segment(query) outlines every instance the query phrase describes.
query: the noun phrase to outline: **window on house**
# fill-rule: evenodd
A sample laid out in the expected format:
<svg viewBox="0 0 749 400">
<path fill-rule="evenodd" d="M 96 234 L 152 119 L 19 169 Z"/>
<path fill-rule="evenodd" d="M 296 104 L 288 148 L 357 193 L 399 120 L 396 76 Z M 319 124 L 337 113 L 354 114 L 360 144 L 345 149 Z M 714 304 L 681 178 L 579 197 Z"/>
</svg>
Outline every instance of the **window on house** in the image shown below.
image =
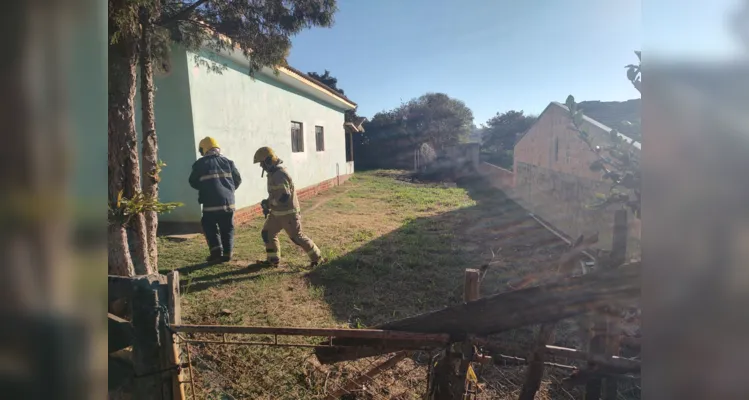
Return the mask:
<svg viewBox="0 0 749 400">
<path fill-rule="evenodd" d="M 558 137 L 555 137 L 554 140 L 554 158 L 555 162 L 558 162 L 559 156 L 559 142 Z"/>
<path fill-rule="evenodd" d="M 319 153 L 325 150 L 324 137 L 324 128 L 321 126 L 315 126 L 316 149 Z"/>
<path fill-rule="evenodd" d="M 291 134 L 292 148 L 292 152 L 304 152 L 304 142 L 303 127 L 302 123 L 298 122 L 293 122 L 292 120 L 291 125 Z"/>
</svg>

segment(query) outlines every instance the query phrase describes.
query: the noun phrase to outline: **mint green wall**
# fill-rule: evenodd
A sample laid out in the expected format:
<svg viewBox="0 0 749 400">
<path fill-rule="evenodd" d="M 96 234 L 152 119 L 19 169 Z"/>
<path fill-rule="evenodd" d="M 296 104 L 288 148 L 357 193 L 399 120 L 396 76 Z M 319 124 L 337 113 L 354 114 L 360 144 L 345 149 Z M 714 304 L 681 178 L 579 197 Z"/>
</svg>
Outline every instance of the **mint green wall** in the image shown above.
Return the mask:
<svg viewBox="0 0 749 400">
<path fill-rule="evenodd" d="M 259 73 L 254 80 L 247 74 L 247 68 L 225 59 L 220 60 L 228 67 L 219 74 L 196 64 L 196 56 L 210 62 L 206 54 L 199 55 L 176 48 L 172 52 L 170 73 L 166 76 L 157 76 L 155 80 L 156 88 L 155 106 L 156 126 L 159 143 L 159 157 L 168 164 L 161 173 L 160 198 L 163 202 L 178 201 L 186 205 L 160 217 L 161 221 L 195 222 L 200 220 L 200 208 L 197 202 L 197 192 L 189 186 L 187 179 L 193 162 L 198 158 L 197 144 L 204 136 L 212 136 L 219 142 L 223 154 L 234 160 L 244 181 L 236 193 L 236 208 L 247 207 L 258 203 L 267 196 L 265 178 L 261 178 L 261 169 L 252 163 L 253 154 L 260 146 L 270 146 L 275 150 L 291 174 L 297 188 L 303 188 L 351 172 L 352 168 L 345 160 L 344 112 Z M 305 136 L 305 152 L 291 153 L 291 121 L 302 122 Z M 315 125 L 325 127 L 325 152 L 316 152 Z M 140 138 L 140 101 L 139 94 L 136 98 L 136 120 Z"/>
<path fill-rule="evenodd" d="M 194 128 L 194 144 L 206 136 L 212 136 L 218 141 L 224 154 L 235 162 L 243 178 L 243 182 L 236 194 L 236 208 L 246 207 L 258 203 L 267 196 L 265 178 L 261 178 L 261 169 L 251 161 L 256 149 L 262 146 L 270 146 L 275 150 L 291 174 L 297 188 L 303 188 L 337 176 L 337 166 L 341 175 L 346 174 L 344 119 L 343 111 L 332 108 L 266 76 L 258 74 L 254 81 L 247 73 L 247 68 L 226 60 L 220 60 L 228 66 L 219 74 L 197 65 L 194 60 L 195 54 L 188 53 L 188 64 Z M 302 153 L 291 153 L 291 121 L 303 122 L 306 150 Z M 315 146 L 315 125 L 323 126 L 325 133 L 325 152 L 317 152 Z"/>
<path fill-rule="evenodd" d="M 69 41 L 62 41 L 71 46 L 70 64 L 57 67 L 68 73 L 69 83 L 63 96 L 69 96 L 73 139 L 70 148 L 74 169 L 71 178 L 71 193 L 75 206 L 74 218 L 77 224 L 83 225 L 100 224 L 102 213 L 106 212 L 107 204 L 106 198 L 102 198 L 108 183 L 105 165 L 108 151 L 105 133 L 107 125 L 107 55 L 108 42 L 105 34 L 107 29 L 106 22 L 107 9 L 102 2 L 91 2 L 84 12 L 77 14 L 80 19 L 72 26 L 72 36 Z"/>
<path fill-rule="evenodd" d="M 185 205 L 168 214 L 160 215 L 160 221 L 199 221 L 201 210 L 197 200 L 197 192 L 189 186 L 188 179 L 192 165 L 197 157 L 197 144 L 193 135 L 193 123 L 188 73 L 192 60 L 189 60 L 184 50 L 173 48 L 171 58 L 171 70 L 167 75 L 157 74 L 155 78 L 155 113 L 160 159 L 167 164 L 161 172 L 160 191 L 160 201 L 165 202 L 181 202 Z M 139 138 L 141 138 L 141 113 L 140 92 L 136 96 L 136 124 Z"/>
</svg>

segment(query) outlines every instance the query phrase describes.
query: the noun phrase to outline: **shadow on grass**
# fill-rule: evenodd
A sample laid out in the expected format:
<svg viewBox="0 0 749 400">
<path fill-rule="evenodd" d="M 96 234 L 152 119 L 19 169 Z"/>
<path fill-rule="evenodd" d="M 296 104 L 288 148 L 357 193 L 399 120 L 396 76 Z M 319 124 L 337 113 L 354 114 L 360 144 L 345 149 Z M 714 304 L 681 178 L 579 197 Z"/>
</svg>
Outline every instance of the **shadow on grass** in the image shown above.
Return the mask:
<svg viewBox="0 0 749 400">
<path fill-rule="evenodd" d="M 533 221 L 525 210 L 498 190 L 492 188 L 481 178 L 470 178 L 459 183 L 469 194 L 477 205 L 433 216 L 410 220 L 401 227 L 317 268 L 307 276 L 311 284 L 322 289 L 324 297 L 337 319 L 348 322 L 352 327 L 371 326 L 441 308 L 462 301 L 465 269 L 479 267 L 490 262 L 500 266 L 490 268 L 482 283 L 481 292 L 485 295 L 505 291 L 507 281 L 525 273 L 548 266 L 549 255 L 555 253 L 562 242 Z"/>
<path fill-rule="evenodd" d="M 280 270 L 266 274 L 257 274 L 260 272 L 274 267 L 263 264 L 253 263 L 246 267 L 242 267 L 224 266 L 232 269 L 225 270 L 208 275 L 192 276 L 183 277 L 180 281 L 180 290 L 182 294 L 195 293 L 214 287 L 230 283 L 235 283 L 255 280 L 265 276 L 294 274 L 294 271 Z M 221 264 L 203 263 L 178 269 L 182 275 L 210 266 L 216 266 Z"/>
</svg>

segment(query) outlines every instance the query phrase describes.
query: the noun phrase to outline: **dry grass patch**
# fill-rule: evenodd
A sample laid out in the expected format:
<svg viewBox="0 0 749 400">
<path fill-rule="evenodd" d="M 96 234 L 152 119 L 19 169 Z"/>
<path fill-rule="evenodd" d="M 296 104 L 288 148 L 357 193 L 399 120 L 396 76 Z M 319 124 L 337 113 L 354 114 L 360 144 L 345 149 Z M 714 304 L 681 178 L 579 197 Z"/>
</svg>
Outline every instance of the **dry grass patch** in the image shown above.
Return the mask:
<svg viewBox="0 0 749 400">
<path fill-rule="evenodd" d="M 182 273 L 184 318 L 187 323 L 212 324 L 320 327 L 365 327 L 433 310 L 462 301 L 464 269 L 493 262 L 482 284 L 482 294 L 487 295 L 507 290 L 506 283 L 511 279 L 549 267 L 563 250 L 561 243 L 527 217 L 526 211 L 479 181 L 467 182 L 459 188 L 438 184 L 417 184 L 405 181 L 399 171 L 358 172 L 348 183 L 302 203 L 303 223 L 307 234 L 318 244 L 329 262 L 312 271 L 305 271 L 306 257 L 285 235 L 281 234 L 283 266 L 273 270 L 248 265 L 265 254 L 259 233 L 264 219 L 258 218 L 236 229 L 235 262 L 209 266 L 200 263 L 207 253 L 202 236 L 178 243 L 161 240 L 161 270 L 179 269 Z M 362 369 L 365 361 L 329 367 L 323 375 L 310 361 L 310 349 L 209 345 L 195 350 L 202 396 L 209 398 L 318 398 L 333 384 Z M 397 368 L 415 368 L 406 376 L 397 369 L 381 378 L 401 381 L 407 397 L 425 388 L 426 365 L 410 358 Z M 531 329 L 518 333 L 531 341 Z M 316 343 L 311 339 L 302 339 L 306 343 Z"/>
</svg>

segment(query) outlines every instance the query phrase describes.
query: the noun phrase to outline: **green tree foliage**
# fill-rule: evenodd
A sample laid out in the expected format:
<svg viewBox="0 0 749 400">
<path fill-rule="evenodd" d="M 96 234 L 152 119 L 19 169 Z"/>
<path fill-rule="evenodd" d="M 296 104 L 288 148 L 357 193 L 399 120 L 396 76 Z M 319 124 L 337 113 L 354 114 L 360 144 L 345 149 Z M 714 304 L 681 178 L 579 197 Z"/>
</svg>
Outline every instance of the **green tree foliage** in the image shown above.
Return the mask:
<svg viewBox="0 0 749 400">
<path fill-rule="evenodd" d="M 621 138 L 618 131 L 614 129 L 610 132 L 609 146 L 598 146 L 593 144 L 590 135 L 583 126 L 583 111 L 571 94 L 566 101 L 573 127 L 592 152 L 597 155 L 597 160 L 590 165 L 590 170 L 603 172 L 603 177 L 612 182 L 609 193 L 601 196 L 600 201 L 593 206 L 599 208 L 615 204 L 619 204 L 630 209 L 636 217 L 640 219 L 641 205 L 641 187 L 642 181 L 639 150 L 634 147 L 632 141 Z M 627 77 L 636 89 L 640 92 L 641 84 L 640 62 L 638 65 L 627 65 Z M 641 52 L 634 52 L 641 62 Z"/>
<path fill-rule="evenodd" d="M 437 149 L 466 141 L 471 134 L 473 123 L 473 113 L 462 101 L 452 98 L 442 93 L 428 93 L 406 103 L 387 115 L 395 118 L 394 122 L 399 129 L 394 129 L 394 133 L 407 137 L 412 143 L 417 144 L 427 143 Z"/>
<path fill-rule="evenodd" d="M 379 112 L 365 125 L 366 132 L 362 135 L 357 135 L 357 161 L 361 161 L 365 167 L 391 167 L 408 168 L 412 163 L 413 152 L 425 143 L 438 151 L 443 148 L 467 141 L 472 131 L 473 123 L 473 112 L 461 101 L 442 93 L 428 93 L 390 110 Z"/>
<path fill-rule="evenodd" d="M 308 72 L 309 76 L 332 89 L 342 95 L 345 95 L 344 90 L 337 87 L 337 82 L 338 82 L 337 78 L 333 77 L 327 69 L 326 69 L 323 74 L 319 74 L 314 72 Z"/>
<path fill-rule="evenodd" d="M 326 69 L 323 74 L 321 74 L 314 72 L 308 72 L 307 75 L 323 84 L 327 86 L 331 89 L 341 94 L 341 95 L 345 95 L 345 91 L 337 86 L 338 79 L 331 75 L 329 71 Z M 360 117 L 357 113 L 357 109 L 353 110 L 347 110 L 345 113 L 345 122 L 354 122 L 359 121 Z"/>
<path fill-rule="evenodd" d="M 506 112 L 497 114 L 486 122 L 483 133 L 483 145 L 487 150 L 492 151 L 512 150 L 518 138 L 532 126 L 537 120 L 537 116 L 525 115 L 523 111 L 510 110 Z"/>
<path fill-rule="evenodd" d="M 537 120 L 537 116 L 525 115 L 523 111 L 511 110 L 503 113 L 498 113 L 487 121 L 482 128 L 482 143 L 481 154 L 482 160 L 507 169 L 512 169 L 513 163 L 513 155 L 514 145 L 521 135 L 529 129 Z"/>
<path fill-rule="evenodd" d="M 110 145 L 108 156 L 110 225 L 109 233 L 110 271 L 125 273 L 132 269 L 129 247 L 124 233 L 124 223 L 136 224 L 136 265 L 145 265 L 144 271 L 152 273 L 148 255 L 148 231 L 143 213 L 148 213 L 151 227 L 156 225 L 153 215 L 163 209 L 158 203 L 155 183 L 157 179 L 157 149 L 153 107 L 153 69 L 164 69 L 173 43 L 199 54 L 203 48 L 213 52 L 240 50 L 248 60 L 250 75 L 262 68 L 284 66 L 291 46 L 291 37 L 306 28 L 316 26 L 331 27 L 337 6 L 334 0 L 109 0 L 108 14 L 109 120 L 108 134 Z M 146 176 L 155 180 L 146 187 L 145 199 L 137 200 L 142 194 L 133 109 L 136 83 L 136 67 L 140 62 L 147 93 L 144 97 L 144 132 L 148 132 L 148 146 L 144 146 Z M 196 62 L 218 72 L 224 68 L 223 63 L 213 63 L 196 56 Z M 151 204 L 149 207 L 134 207 L 133 204 Z M 118 215 L 128 215 L 128 218 L 113 218 Z M 151 229 L 151 239 L 156 229 Z M 130 206 L 129 211 L 122 208 Z"/>
<path fill-rule="evenodd" d="M 200 0 L 187 2 L 183 0 L 162 0 L 161 18 L 155 22 L 162 30 L 163 44 L 175 41 L 192 50 L 197 50 L 204 46 L 215 51 L 232 49 L 237 44 L 250 62 L 250 74 L 264 67 L 286 66 L 286 58 L 291 47 L 291 37 L 305 29 L 317 26 L 328 27 L 333 25 L 333 16 L 337 9 L 335 0 Z M 162 54 L 168 52 L 168 47 L 161 46 Z"/>
</svg>

